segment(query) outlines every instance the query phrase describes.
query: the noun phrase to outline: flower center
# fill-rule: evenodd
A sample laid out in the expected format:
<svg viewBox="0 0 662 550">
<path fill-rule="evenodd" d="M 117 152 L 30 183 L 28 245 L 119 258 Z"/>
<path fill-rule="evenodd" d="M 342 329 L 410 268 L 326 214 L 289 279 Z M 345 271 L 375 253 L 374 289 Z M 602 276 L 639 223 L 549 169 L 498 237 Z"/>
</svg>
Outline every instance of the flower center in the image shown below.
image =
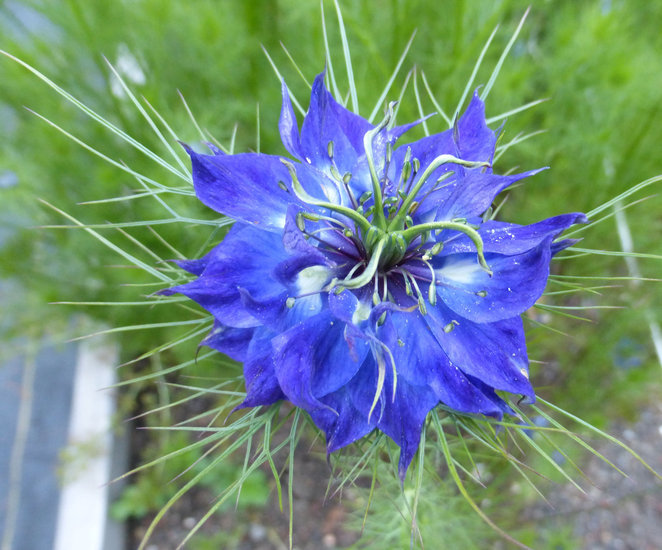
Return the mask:
<svg viewBox="0 0 662 550">
<path fill-rule="evenodd" d="M 346 288 L 357 289 L 374 282 L 373 302 L 378 303 L 380 294 L 379 276 L 384 277 L 382 302 L 386 297 L 386 274 L 393 269 L 402 275 L 407 291 L 417 294 L 423 312 L 424 300 L 415 278 L 401 264 L 414 257 L 429 266 L 431 277 L 429 301 L 433 306 L 436 299 L 435 272 L 429 260 L 441 251 L 443 244 L 436 239 L 444 229 L 465 234 L 474 243 L 480 266 L 491 274 L 483 253 L 483 242 L 476 228 L 463 219 L 415 224 L 412 217 L 425 199 L 433 192 L 442 188 L 453 172 L 446 172 L 432 184 L 429 179 L 441 165 L 451 164 L 471 168 L 487 167 L 490 163 L 464 160 L 447 154 L 439 155 L 422 170 L 418 159 L 412 157 L 411 148 L 407 149 L 402 166 L 395 170 L 396 182 L 389 181 L 388 174 L 392 156 L 392 139 L 387 128 L 393 117 L 393 102 L 383 121 L 365 134 L 363 140 L 372 189 L 357 199 L 350 186 L 352 176 L 348 173 L 341 176 L 334 160 L 334 143 L 329 141 L 327 149 L 331 178 L 341 199 L 338 204 L 317 199 L 306 192 L 298 179 L 295 166 L 291 162 L 283 160 L 290 173 L 293 191 L 301 201 L 329 212 L 329 215 L 301 211 L 297 216 L 297 226 L 308 238 L 312 237 L 327 248 L 343 255 L 354 263 L 343 279 L 334 278 L 325 289 L 339 292 Z M 381 134 L 380 144 L 387 143 L 385 150 L 378 153 L 384 157 L 379 172 L 375 164 L 375 138 Z M 306 220 L 319 222 L 324 226 L 312 232 L 306 232 Z M 326 230 L 335 234 L 328 240 L 322 235 Z M 344 249 L 338 239 L 354 245 Z"/>
</svg>

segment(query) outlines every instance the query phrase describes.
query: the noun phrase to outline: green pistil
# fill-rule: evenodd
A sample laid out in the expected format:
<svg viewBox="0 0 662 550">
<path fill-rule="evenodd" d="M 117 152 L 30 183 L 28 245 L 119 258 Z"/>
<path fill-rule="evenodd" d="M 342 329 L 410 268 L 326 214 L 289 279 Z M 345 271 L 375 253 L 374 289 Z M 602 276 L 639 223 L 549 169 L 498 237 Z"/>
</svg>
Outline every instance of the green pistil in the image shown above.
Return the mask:
<svg viewBox="0 0 662 550">
<path fill-rule="evenodd" d="M 409 211 L 412 206 L 419 191 L 434 171 L 441 166 L 449 163 L 456 164 L 470 168 L 481 167 L 479 166 L 487 167 L 490 163 L 477 161 L 466 161 L 453 156 L 444 154 L 437 157 L 428 165 L 416 184 L 407 194 L 397 214 L 387 227 L 388 231 L 394 231 L 401 230 L 405 224 L 405 217 L 410 213 Z"/>
<path fill-rule="evenodd" d="M 281 161 L 287 168 L 292 179 L 292 188 L 296 196 L 302 201 L 306 203 L 322 207 L 342 214 L 356 223 L 363 232 L 367 232 L 371 226 L 370 222 L 362 215 L 356 211 L 344 206 L 319 200 L 309 195 L 302 186 L 298 179 L 294 165 L 287 160 L 281 159 Z"/>
<path fill-rule="evenodd" d="M 376 273 L 380 263 L 380 259 L 386 243 L 387 239 L 383 238 L 378 242 L 364 271 L 356 277 L 352 278 L 350 275 L 338 283 L 338 286 L 342 288 L 360 288 L 369 283 L 370 281 Z"/>
<path fill-rule="evenodd" d="M 491 276 L 492 272 L 489 268 L 485 259 L 483 250 L 484 248 L 482 239 L 479 233 L 472 227 L 466 223 L 460 222 L 434 222 L 418 225 L 402 231 L 401 233 L 407 242 L 412 242 L 416 237 L 420 236 L 429 231 L 433 231 L 447 229 L 458 231 L 466 234 L 472 241 L 476 247 L 479 262 L 482 268 Z"/>
<path fill-rule="evenodd" d="M 385 230 L 387 225 L 384 213 L 383 199 L 381 186 L 374 162 L 373 155 L 373 143 L 374 139 L 390 122 L 394 115 L 394 110 L 395 102 L 390 102 L 387 114 L 381 122 L 374 128 L 368 131 L 364 136 L 363 140 L 365 152 L 371 178 L 374 201 L 374 208 L 373 223 L 380 229 Z"/>
</svg>

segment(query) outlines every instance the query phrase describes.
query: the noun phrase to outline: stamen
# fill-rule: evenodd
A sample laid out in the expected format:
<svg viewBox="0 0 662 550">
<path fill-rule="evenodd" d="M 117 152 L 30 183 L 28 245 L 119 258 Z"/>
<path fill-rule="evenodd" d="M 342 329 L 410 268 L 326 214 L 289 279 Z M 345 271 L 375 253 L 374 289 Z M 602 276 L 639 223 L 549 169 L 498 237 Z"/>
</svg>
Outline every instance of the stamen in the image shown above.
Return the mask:
<svg viewBox="0 0 662 550">
<path fill-rule="evenodd" d="M 304 235 L 315 240 L 329 249 L 342 255 L 355 260 L 361 260 L 358 256 L 354 255 L 349 252 L 338 247 L 319 237 L 313 233 L 309 233 L 305 231 L 301 231 Z M 328 229 L 334 229 L 332 228 L 325 228 Z M 316 231 L 321 231 L 321 229 Z"/>
<path fill-rule="evenodd" d="M 359 199 L 359 203 L 361 206 L 368 200 L 372 197 L 372 192 L 368 191 L 366 191 L 361 195 Z"/>
<path fill-rule="evenodd" d="M 406 157 L 405 160 L 403 164 L 402 175 L 402 179 L 404 183 L 408 182 L 410 177 L 411 173 L 412 166 L 410 161 Z M 408 148 L 407 153 L 410 154 L 411 152 L 411 148 Z"/>
<path fill-rule="evenodd" d="M 403 166 L 401 171 L 396 189 L 396 194 L 402 199 L 406 198 L 407 193 L 401 189 L 403 184 L 407 184 L 411 167 L 410 161 L 411 157 L 411 147 L 408 146 L 407 150 L 404 157 Z"/>
<path fill-rule="evenodd" d="M 404 270 L 398 270 L 398 271 L 403 277 L 405 285 L 406 295 L 408 296 L 412 296 L 413 294 L 411 285 L 409 282 L 408 278 L 409 274 Z"/>
<path fill-rule="evenodd" d="M 372 351 L 378 365 L 378 375 L 377 386 L 373 402 L 369 411 L 368 420 L 369 422 L 373 411 L 382 393 L 385 379 L 385 373 L 386 367 L 383 355 L 375 350 Z M 392 365 L 393 383 L 392 401 L 395 401 L 397 385 L 397 371 L 394 359 L 391 351 L 384 343 L 377 339 L 374 339 L 373 342 L 379 345 L 388 355 Z"/>
<path fill-rule="evenodd" d="M 420 311 L 422 315 L 427 315 L 427 309 L 425 305 L 425 301 L 418 285 L 415 278 L 410 275 L 412 284 L 415 288 L 418 299 L 418 306 Z"/>
<path fill-rule="evenodd" d="M 425 261 L 429 261 L 432 257 L 436 255 L 441 251 L 443 247 L 443 243 L 441 242 L 437 242 L 433 247 L 425 251 L 424 255 L 422 256 L 422 260 Z"/>
<path fill-rule="evenodd" d="M 438 254 L 442 251 L 444 244 L 443 242 L 438 242 L 430 249 L 430 253 L 433 257 L 434 256 Z"/>
<path fill-rule="evenodd" d="M 459 322 L 455 320 L 452 320 L 451 322 L 446 325 L 445 325 L 443 329 L 445 333 L 450 333 L 455 327 L 459 325 Z"/>
<path fill-rule="evenodd" d="M 346 172 L 342 177 L 342 182 L 346 192 L 352 205 L 354 209 L 357 209 L 359 205 L 354 194 L 349 186 L 349 183 L 352 177 L 352 173 Z"/>
<path fill-rule="evenodd" d="M 295 218 L 295 222 L 297 227 L 301 232 L 305 232 L 305 223 L 304 216 L 302 212 L 298 212 Z"/>
<path fill-rule="evenodd" d="M 436 275 L 433 266 L 422 256 L 421 261 L 425 263 L 430 270 L 431 274 L 431 279 L 430 284 L 428 290 L 428 300 L 431 305 L 434 306 L 436 305 L 437 296 L 436 283 Z"/>
</svg>

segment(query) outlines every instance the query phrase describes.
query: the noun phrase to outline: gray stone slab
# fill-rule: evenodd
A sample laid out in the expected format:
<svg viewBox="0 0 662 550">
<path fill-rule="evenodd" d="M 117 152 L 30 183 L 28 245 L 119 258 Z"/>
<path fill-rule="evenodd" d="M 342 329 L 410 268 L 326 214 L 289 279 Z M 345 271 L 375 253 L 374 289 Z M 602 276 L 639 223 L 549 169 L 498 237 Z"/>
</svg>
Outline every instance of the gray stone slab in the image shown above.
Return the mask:
<svg viewBox="0 0 662 550">
<path fill-rule="evenodd" d="M 12 448 L 15 438 L 20 400 L 23 369 L 23 358 L 16 357 L 0 367 L 0 422 L 2 426 L 0 433 L 0 540 L 2 540 L 4 526 L 6 522 L 7 504 L 7 496 L 9 492 L 9 474 Z"/>
<path fill-rule="evenodd" d="M 34 356 L 26 355 L 0 367 L 0 424 L 7 428 L 2 430 L 0 452 L 0 539 L 10 550 L 31 550 L 52 548 L 57 518 L 60 490 L 57 472 L 60 451 L 67 443 L 72 390 L 76 361 L 76 345 L 69 344 L 61 346 L 44 345 Z"/>
</svg>

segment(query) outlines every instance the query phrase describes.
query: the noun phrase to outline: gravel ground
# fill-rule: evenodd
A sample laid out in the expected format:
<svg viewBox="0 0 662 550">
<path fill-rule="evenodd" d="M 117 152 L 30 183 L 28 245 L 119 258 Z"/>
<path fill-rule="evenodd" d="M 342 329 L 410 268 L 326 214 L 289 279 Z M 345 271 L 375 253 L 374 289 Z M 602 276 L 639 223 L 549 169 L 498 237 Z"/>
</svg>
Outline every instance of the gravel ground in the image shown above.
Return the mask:
<svg viewBox="0 0 662 550">
<path fill-rule="evenodd" d="M 338 498 L 322 499 L 326 491 L 330 472 L 325 460 L 319 454 L 302 452 L 295 455 L 295 470 L 297 474 L 293 489 L 294 503 L 294 550 L 317 550 L 345 548 L 357 539 L 357 535 L 346 530 L 347 511 Z M 219 544 L 210 543 L 203 548 L 242 550 L 288 550 L 288 514 L 279 510 L 276 493 L 272 491 L 270 502 L 262 509 L 232 511 L 217 515 L 203 527 L 202 532 L 210 537 L 222 531 L 237 534 L 233 540 L 224 540 Z M 206 511 L 214 499 L 214 495 L 203 488 L 196 488 L 183 497 L 164 518 L 148 544 L 147 550 L 170 550 L 176 548 L 196 522 L 197 518 Z M 130 548 L 136 548 L 142 538 L 149 523 L 147 519 L 133 526 L 131 537 Z M 352 490 L 347 490 L 344 496 L 344 502 L 352 498 Z"/>
<path fill-rule="evenodd" d="M 662 482 L 646 469 L 627 451 L 603 439 L 594 443 L 594 447 L 630 476 L 624 477 L 600 459 L 593 456 L 585 465 L 583 470 L 594 485 L 588 485 L 585 496 L 568 484 L 546 494 L 552 508 L 543 503 L 537 504 L 531 509 L 529 518 L 540 522 L 543 529 L 554 529 L 572 522 L 574 534 L 582 550 L 662 550 Z M 635 425 L 616 425 L 610 428 L 609 433 L 630 446 L 657 472 L 662 472 L 662 403 L 644 409 Z"/>
</svg>

